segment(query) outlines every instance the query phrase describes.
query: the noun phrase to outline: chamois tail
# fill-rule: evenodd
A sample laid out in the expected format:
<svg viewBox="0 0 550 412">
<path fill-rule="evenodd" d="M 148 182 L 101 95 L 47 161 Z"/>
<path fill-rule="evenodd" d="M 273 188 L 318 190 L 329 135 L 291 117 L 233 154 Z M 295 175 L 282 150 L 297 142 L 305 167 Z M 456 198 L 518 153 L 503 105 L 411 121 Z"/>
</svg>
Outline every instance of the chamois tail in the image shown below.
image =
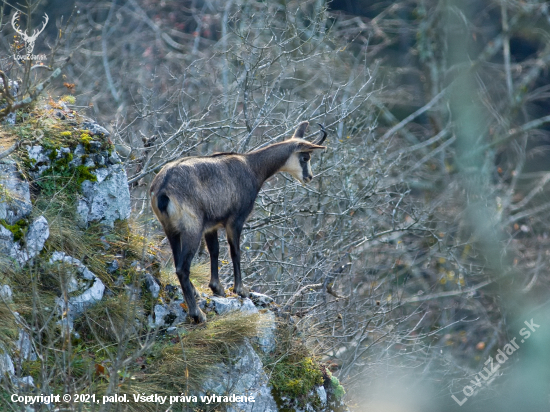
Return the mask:
<svg viewBox="0 0 550 412">
<path fill-rule="evenodd" d="M 159 211 L 163 213 L 167 213 L 167 209 L 170 202 L 170 198 L 165 194 L 163 193 L 157 196 L 157 206 Z"/>
</svg>

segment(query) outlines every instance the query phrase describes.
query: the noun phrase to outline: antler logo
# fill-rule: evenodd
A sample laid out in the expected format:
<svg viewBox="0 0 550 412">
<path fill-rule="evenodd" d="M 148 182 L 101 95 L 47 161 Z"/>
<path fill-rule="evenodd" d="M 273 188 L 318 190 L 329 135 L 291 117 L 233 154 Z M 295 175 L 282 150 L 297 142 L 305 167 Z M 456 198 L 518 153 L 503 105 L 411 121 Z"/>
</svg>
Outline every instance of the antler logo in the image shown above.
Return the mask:
<svg viewBox="0 0 550 412">
<path fill-rule="evenodd" d="M 35 42 L 38 36 L 45 28 L 49 20 L 48 16 L 45 12 L 45 21 L 44 21 L 41 29 L 34 29 L 32 36 L 27 35 L 26 31 L 22 31 L 18 28 L 19 24 L 15 22 L 19 17 L 19 10 L 13 15 L 11 23 L 14 29 L 21 37 L 25 41 L 26 47 L 26 51 L 28 55 L 32 55 L 33 50 L 34 48 Z"/>
</svg>

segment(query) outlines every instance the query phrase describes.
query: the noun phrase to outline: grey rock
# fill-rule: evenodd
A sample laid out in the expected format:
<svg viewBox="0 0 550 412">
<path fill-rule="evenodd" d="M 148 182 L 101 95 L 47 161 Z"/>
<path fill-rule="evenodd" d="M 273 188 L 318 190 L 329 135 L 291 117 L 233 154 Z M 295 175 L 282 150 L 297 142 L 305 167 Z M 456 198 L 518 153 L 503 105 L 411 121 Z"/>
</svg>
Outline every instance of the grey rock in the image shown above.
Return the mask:
<svg viewBox="0 0 550 412">
<path fill-rule="evenodd" d="M 37 356 L 29 336 L 28 333 L 21 329 L 20 328 L 18 339 L 15 344 L 16 348 L 19 353 L 19 357 L 24 360 L 28 360 L 33 361 L 37 360 Z"/>
<path fill-rule="evenodd" d="M 59 159 L 66 157 L 71 153 L 71 149 L 67 147 L 62 147 L 57 150 L 57 154 L 56 158 Z"/>
<path fill-rule="evenodd" d="M 130 196 L 126 172 L 116 152 L 109 153 L 104 150 L 104 155 L 98 154 L 92 155 L 88 154 L 84 145 L 78 144 L 73 153 L 73 159 L 69 164 L 73 167 L 77 167 L 83 164 L 89 168 L 97 168 L 92 171 L 98 181 L 84 181 L 81 186 L 82 196 L 77 202 L 77 222 L 79 226 L 86 227 L 91 222 L 101 222 L 112 228 L 115 220 L 119 219 L 123 220 L 129 217 L 131 209 Z M 52 166 L 49 157 L 51 152 L 38 145 L 27 148 L 29 157 L 34 160 L 35 166 L 29 173 L 33 178 L 37 178 Z M 86 122 L 82 125 L 89 125 L 91 134 L 103 134 L 108 135 L 107 131 L 94 123 Z M 71 148 L 58 148 L 57 153 L 57 158 L 67 157 L 71 152 Z M 101 142 L 93 141 L 90 144 L 90 150 L 96 152 L 101 150 Z M 27 214 L 31 211 L 30 193 L 25 197 L 29 206 Z M 0 195 L 0 220 L 2 217 L 2 199 Z M 26 186 L 26 191 L 28 194 L 28 184 L 23 181 Z"/>
<path fill-rule="evenodd" d="M 8 87 L 11 91 L 12 96 L 17 96 L 20 86 L 19 88 L 19 83 L 16 81 L 9 80 L 9 84 Z M 5 124 L 11 125 L 15 125 L 16 123 L 16 114 L 17 113 L 13 112 L 8 114 L 3 122 Z M 1 106 L 0 104 L 0 109 L 2 109 L 8 105 L 6 104 L 2 104 Z M 3 88 L 3 82 L 1 78 L 0 81 L 0 87 Z"/>
<path fill-rule="evenodd" d="M 167 284 L 164 289 L 167 296 L 172 299 L 178 299 L 182 300 L 183 296 L 181 292 L 181 288 L 168 284 Z"/>
<path fill-rule="evenodd" d="M 267 295 L 255 292 L 250 292 L 250 298 L 254 303 L 254 304 L 258 306 L 265 307 L 269 306 L 273 301 L 273 299 Z"/>
<path fill-rule="evenodd" d="M 50 265 L 56 262 L 61 262 L 71 266 L 75 268 L 78 275 L 79 275 L 86 280 L 91 281 L 95 281 L 96 277 L 80 260 L 72 257 L 63 252 L 54 252 L 51 257 L 49 261 Z"/>
<path fill-rule="evenodd" d="M 30 259 L 37 255 L 43 249 L 45 242 L 49 236 L 49 226 L 47 221 L 43 215 L 34 220 L 31 224 L 26 235 L 26 249 L 29 259 Z"/>
<path fill-rule="evenodd" d="M 111 135 L 110 134 L 106 129 L 99 125 L 94 121 L 90 119 L 87 120 L 83 122 L 82 122 L 80 126 L 82 130 L 88 130 L 90 135 L 103 135 L 107 137 Z"/>
<path fill-rule="evenodd" d="M 94 159 L 93 161 L 92 157 L 88 157 L 85 161 L 84 166 L 88 168 L 91 168 L 95 166 Z"/>
<path fill-rule="evenodd" d="M 75 149 L 74 152 L 74 157 L 77 156 L 81 156 L 86 155 L 86 150 L 84 146 L 80 143 L 79 143 Z"/>
<path fill-rule="evenodd" d="M 30 199 L 29 183 L 23 179 L 19 172 L 15 163 L 11 161 L 5 161 L 0 164 L 0 219 L 5 219 L 8 224 L 12 225 L 19 220 L 24 218 L 29 215 L 32 210 L 32 205 Z"/>
<path fill-rule="evenodd" d="M 149 323 L 150 327 L 160 327 L 165 326 L 165 317 L 170 314 L 170 312 L 164 305 L 158 304 L 154 307 L 153 313 L 154 311 L 154 317 L 153 319 L 149 319 Z"/>
<path fill-rule="evenodd" d="M 13 383 L 17 386 L 21 388 L 30 387 L 35 387 L 33 378 L 30 376 L 22 377 L 20 378 L 12 375 L 11 379 Z M 35 409 L 30 409 L 31 412 Z"/>
<path fill-rule="evenodd" d="M 10 286 L 8 285 L 2 285 L 0 288 L 0 301 L 11 302 L 13 294 Z"/>
<path fill-rule="evenodd" d="M 325 406 L 327 403 L 327 394 L 325 388 L 322 386 L 318 386 L 314 388 L 320 400 L 322 405 Z"/>
<path fill-rule="evenodd" d="M 15 125 L 16 123 L 16 114 L 17 113 L 13 112 L 7 115 L 4 121 L 6 124 L 11 125 Z"/>
<path fill-rule="evenodd" d="M 50 162 L 50 160 L 46 152 L 42 146 L 38 145 L 34 146 L 32 146 L 27 148 L 27 150 L 29 158 L 35 161 L 35 164 L 47 163 L 48 165 Z"/>
<path fill-rule="evenodd" d="M 60 313 L 66 313 L 66 321 L 70 330 L 72 330 L 74 319 L 79 316 L 89 307 L 100 301 L 103 297 L 106 288 L 99 278 L 96 278 L 92 286 L 79 295 L 69 298 L 67 305 L 62 298 L 55 298 L 60 308 Z"/>
<path fill-rule="evenodd" d="M 125 145 L 119 144 L 115 144 L 116 152 L 125 158 L 128 158 L 130 155 L 132 151 L 131 147 Z"/>
<path fill-rule="evenodd" d="M 0 225 L 0 256 L 4 255 L 5 256 L 16 260 L 16 251 L 18 246 L 13 240 L 13 234 L 7 229 L 2 225 Z"/>
<path fill-rule="evenodd" d="M 251 396 L 255 399 L 254 403 L 243 402 L 233 403 L 227 406 L 227 412 L 277 412 L 277 406 L 271 394 L 271 390 L 268 384 L 268 378 L 263 369 L 263 364 L 248 340 L 245 340 L 234 355 L 234 358 L 229 365 L 223 364 L 219 364 L 215 379 L 211 378 L 204 383 L 203 388 L 211 393 L 219 395 L 229 394 L 233 394 L 241 396 Z"/>
<path fill-rule="evenodd" d="M 21 266 L 34 257 L 42 250 L 45 242 L 49 236 L 49 228 L 46 219 L 42 216 L 41 216 L 31 223 L 25 237 L 25 242 L 26 246 L 22 247 L 20 243 L 14 241 L 13 234 L 7 229 L 4 226 L 0 225 L 0 254 L 3 254 L 15 261 Z"/>
<path fill-rule="evenodd" d="M 269 311 L 263 315 L 261 328 L 260 333 L 255 339 L 263 353 L 270 353 L 274 351 L 276 347 L 276 343 L 275 334 L 276 327 L 275 316 L 273 312 Z"/>
<path fill-rule="evenodd" d="M 73 153 L 73 160 L 68 164 L 74 167 L 77 167 L 83 164 L 83 162 L 82 157 L 86 155 L 86 151 L 83 145 L 82 144 L 78 144 Z"/>
<path fill-rule="evenodd" d="M 34 167 L 28 171 L 29 175 L 34 179 L 38 179 L 43 173 L 51 167 L 51 162 L 49 157 L 51 153 L 51 150 L 47 150 L 39 145 L 35 145 L 27 148 L 28 155 L 31 160 L 34 160 Z M 70 153 L 70 149 L 63 150 L 63 149 L 59 149 L 56 157 L 60 158 L 68 153 Z"/>
<path fill-rule="evenodd" d="M 12 376 L 15 374 L 15 370 L 13 362 L 11 358 L 7 352 L 4 347 L 0 346 L 0 383 L 5 375 Z"/>
<path fill-rule="evenodd" d="M 100 166 L 105 166 L 105 159 L 104 157 L 100 155 L 96 155 L 95 158 L 95 163 Z"/>
<path fill-rule="evenodd" d="M 116 151 L 113 151 L 110 156 L 109 155 L 108 162 L 111 164 L 116 164 L 121 163 L 121 160 Z"/>
<path fill-rule="evenodd" d="M 73 320 L 84 312 L 85 309 L 101 300 L 105 291 L 105 286 L 102 281 L 98 278 L 79 260 L 68 255 L 63 252 L 54 252 L 51 257 L 49 263 L 54 264 L 58 262 L 67 266 L 69 276 L 68 285 L 68 289 L 74 292 L 78 290 L 84 290 L 80 295 L 70 297 L 67 303 L 61 298 L 56 298 L 60 313 L 66 313 L 66 319 L 62 320 L 62 324 L 65 322 L 69 329 L 72 330 Z"/>
<path fill-rule="evenodd" d="M 174 325 L 181 323 L 185 321 L 187 317 L 187 313 L 185 312 L 181 306 L 181 304 L 185 301 L 181 300 L 175 300 L 177 301 L 172 301 L 168 306 L 169 309 L 172 314 L 176 316 L 172 323 Z"/>
<path fill-rule="evenodd" d="M 88 222 L 87 219 L 89 211 L 89 209 L 88 205 L 86 201 L 82 199 L 78 199 L 77 206 L 76 205 L 77 218 L 77 222 L 78 226 L 82 227 L 86 227 Z"/>
<path fill-rule="evenodd" d="M 82 189 L 83 197 L 78 201 L 77 211 L 80 217 L 80 224 L 84 226 L 91 222 L 101 222 L 112 227 L 115 220 L 119 219 L 123 220 L 128 218 L 131 210 L 129 189 L 126 173 L 122 165 L 119 164 L 95 170 L 94 172 L 97 178 L 97 182 L 91 182 L 87 180 L 82 183 Z"/>
<path fill-rule="evenodd" d="M 101 300 L 103 296 L 105 290 L 105 286 L 99 278 L 96 278 L 92 286 L 80 295 L 69 299 L 69 304 L 73 313 L 76 314 L 80 314 L 88 307 Z"/>
<path fill-rule="evenodd" d="M 94 152 L 98 152 L 101 148 L 101 142 L 97 141 L 92 141 L 89 143 L 90 151 Z"/>
<path fill-rule="evenodd" d="M 145 280 L 145 284 L 148 289 L 151 293 L 151 294 L 154 298 L 158 298 L 160 290 L 160 287 L 153 276 L 150 274 L 146 272 L 144 275 Z"/>
<path fill-rule="evenodd" d="M 107 270 L 110 273 L 112 273 L 119 269 L 119 264 L 117 259 L 115 259 L 108 265 Z"/>
<path fill-rule="evenodd" d="M 217 314 L 222 314 L 241 309 L 241 304 L 238 298 L 227 298 L 212 296 L 210 299 L 214 306 L 214 309 Z"/>
<path fill-rule="evenodd" d="M 241 308 L 240 307 L 241 312 L 250 313 L 250 314 L 254 313 L 258 313 L 259 311 L 252 301 L 248 298 L 243 299 L 243 300 Z"/>
</svg>

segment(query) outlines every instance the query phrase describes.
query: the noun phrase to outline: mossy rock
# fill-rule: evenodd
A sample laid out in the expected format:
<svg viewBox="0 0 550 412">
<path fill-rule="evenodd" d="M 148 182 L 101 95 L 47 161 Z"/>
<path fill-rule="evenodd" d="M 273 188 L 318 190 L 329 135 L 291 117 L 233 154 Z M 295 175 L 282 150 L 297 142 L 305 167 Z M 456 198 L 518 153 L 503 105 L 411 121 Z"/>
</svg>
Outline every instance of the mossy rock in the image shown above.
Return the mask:
<svg viewBox="0 0 550 412">
<path fill-rule="evenodd" d="M 25 219 L 21 219 L 16 222 L 12 225 L 8 224 L 5 219 L 1 219 L 0 224 L 10 231 L 13 235 L 13 242 L 17 242 L 24 239 L 27 232 L 29 226 L 29 222 Z"/>
</svg>

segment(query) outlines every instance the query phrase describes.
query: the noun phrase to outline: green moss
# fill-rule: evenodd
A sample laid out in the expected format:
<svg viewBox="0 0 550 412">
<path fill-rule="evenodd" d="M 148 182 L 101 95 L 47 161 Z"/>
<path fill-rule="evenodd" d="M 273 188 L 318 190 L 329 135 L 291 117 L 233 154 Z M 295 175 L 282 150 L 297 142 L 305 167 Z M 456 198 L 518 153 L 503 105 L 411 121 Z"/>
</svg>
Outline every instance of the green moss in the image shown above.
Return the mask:
<svg viewBox="0 0 550 412">
<path fill-rule="evenodd" d="M 87 167 L 83 165 L 76 167 L 76 170 L 78 178 L 77 180 L 79 185 L 80 185 L 86 180 L 92 181 L 93 182 L 97 181 L 97 177 L 93 174 L 92 175 L 91 170 L 94 170 L 94 168 Z"/>
<path fill-rule="evenodd" d="M 75 104 L 76 100 L 76 98 L 74 96 L 70 95 L 66 95 L 62 97 L 61 100 L 69 104 Z"/>
<path fill-rule="evenodd" d="M 323 384 L 323 375 L 319 367 L 312 357 L 306 357 L 300 359 L 300 355 L 295 354 L 291 356 L 283 357 L 273 368 L 271 379 L 271 385 L 280 397 L 286 396 L 292 399 L 298 399 L 307 396 L 311 390 L 315 387 Z"/>
<path fill-rule="evenodd" d="M 331 376 L 331 384 L 333 392 L 334 395 L 337 401 L 341 400 L 345 393 L 345 391 L 343 387 L 340 383 L 337 377 L 333 376 Z"/>
<path fill-rule="evenodd" d="M 8 224 L 5 219 L 1 219 L 0 224 L 10 231 L 13 235 L 14 241 L 19 241 L 24 239 L 26 233 L 29 225 L 28 221 L 21 219 L 12 225 Z"/>
<path fill-rule="evenodd" d="M 87 152 L 90 152 L 91 150 L 91 143 L 93 139 L 92 138 L 89 134 L 87 130 L 85 132 L 84 130 L 80 137 L 80 144 L 81 142 Z"/>
<path fill-rule="evenodd" d="M 71 153 L 67 153 L 66 156 L 65 156 L 61 158 L 56 161 L 56 166 L 61 167 L 67 168 L 72 160 L 73 160 L 73 154 Z"/>
<path fill-rule="evenodd" d="M 50 167 L 42 173 L 36 184 L 40 189 L 42 197 L 50 198 L 55 195 L 65 197 L 64 201 L 71 203 L 75 200 L 82 184 L 86 179 L 93 182 L 97 181 L 97 177 L 92 172 L 95 168 L 82 165 L 74 168 L 69 164 L 73 159 L 73 153 L 66 153 L 57 159 L 57 150 L 51 149 L 49 156 L 52 161 Z"/>
</svg>

